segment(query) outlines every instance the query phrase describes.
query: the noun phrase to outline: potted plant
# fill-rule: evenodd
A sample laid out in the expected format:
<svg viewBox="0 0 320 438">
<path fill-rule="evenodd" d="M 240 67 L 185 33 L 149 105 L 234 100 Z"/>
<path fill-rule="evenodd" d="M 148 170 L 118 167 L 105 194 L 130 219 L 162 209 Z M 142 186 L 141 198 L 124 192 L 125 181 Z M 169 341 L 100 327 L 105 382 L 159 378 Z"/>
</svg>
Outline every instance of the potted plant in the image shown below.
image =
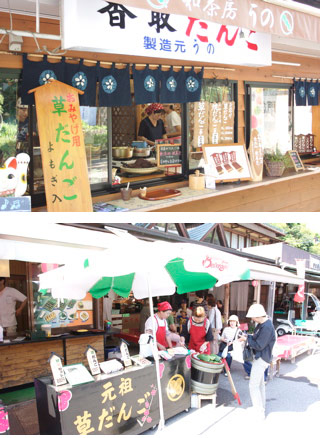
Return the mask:
<svg viewBox="0 0 320 438">
<path fill-rule="evenodd" d="M 264 155 L 264 161 L 265 167 L 269 176 L 282 176 L 283 172 L 284 172 L 285 168 L 289 166 L 289 164 L 287 155 L 284 154 L 278 149 L 274 150 L 265 150 Z"/>
</svg>

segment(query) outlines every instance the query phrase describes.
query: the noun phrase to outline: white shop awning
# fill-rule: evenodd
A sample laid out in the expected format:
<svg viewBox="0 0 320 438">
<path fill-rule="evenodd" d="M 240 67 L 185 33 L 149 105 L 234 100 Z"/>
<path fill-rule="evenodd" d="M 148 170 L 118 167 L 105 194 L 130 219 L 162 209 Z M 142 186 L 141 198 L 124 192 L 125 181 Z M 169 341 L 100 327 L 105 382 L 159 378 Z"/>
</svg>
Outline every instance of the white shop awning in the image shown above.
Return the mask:
<svg viewBox="0 0 320 438">
<path fill-rule="evenodd" d="M 1 224 L 0 231 L 0 259 L 7 260 L 18 260 L 27 262 L 64 264 L 83 260 L 89 256 L 96 254 L 108 248 L 112 248 L 121 238 L 112 234 L 64 225 L 50 223 L 42 224 L 25 224 L 18 226 L 14 223 Z"/>
<path fill-rule="evenodd" d="M 251 275 L 250 275 L 252 280 L 260 280 L 280 282 L 292 284 L 303 284 L 305 280 L 298 276 L 275 266 L 264 264 L 257 263 L 255 262 L 249 261 L 249 267 Z"/>
</svg>

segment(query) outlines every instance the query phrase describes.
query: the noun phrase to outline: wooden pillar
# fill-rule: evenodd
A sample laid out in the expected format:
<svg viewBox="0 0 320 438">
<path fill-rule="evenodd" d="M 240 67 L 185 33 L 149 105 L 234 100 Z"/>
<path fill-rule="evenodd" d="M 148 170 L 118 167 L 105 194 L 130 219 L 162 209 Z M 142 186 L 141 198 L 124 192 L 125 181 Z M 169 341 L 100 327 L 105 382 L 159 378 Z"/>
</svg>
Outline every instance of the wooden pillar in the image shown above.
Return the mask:
<svg viewBox="0 0 320 438">
<path fill-rule="evenodd" d="M 230 283 L 226 283 L 228 284 L 225 284 L 224 302 L 224 312 L 225 320 L 226 322 L 229 316 L 229 312 L 230 296 Z"/>
</svg>

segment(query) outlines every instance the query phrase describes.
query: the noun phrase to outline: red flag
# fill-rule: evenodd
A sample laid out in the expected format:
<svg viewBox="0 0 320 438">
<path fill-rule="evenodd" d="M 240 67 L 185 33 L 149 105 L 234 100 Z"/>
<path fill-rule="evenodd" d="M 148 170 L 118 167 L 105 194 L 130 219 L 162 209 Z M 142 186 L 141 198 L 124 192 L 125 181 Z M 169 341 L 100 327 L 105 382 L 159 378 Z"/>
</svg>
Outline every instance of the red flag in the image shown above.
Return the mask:
<svg viewBox="0 0 320 438">
<path fill-rule="evenodd" d="M 304 291 L 305 287 L 303 283 L 302 285 L 299 285 L 298 290 L 295 295 L 293 300 L 300 303 L 304 302 L 305 298 L 304 295 Z"/>
</svg>

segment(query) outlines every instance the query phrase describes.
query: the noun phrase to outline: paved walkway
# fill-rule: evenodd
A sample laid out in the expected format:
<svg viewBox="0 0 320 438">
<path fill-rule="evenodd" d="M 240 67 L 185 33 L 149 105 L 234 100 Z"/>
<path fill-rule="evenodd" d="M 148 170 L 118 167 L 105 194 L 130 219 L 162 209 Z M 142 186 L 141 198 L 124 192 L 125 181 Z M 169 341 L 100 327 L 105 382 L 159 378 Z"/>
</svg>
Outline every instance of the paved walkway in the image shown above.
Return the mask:
<svg viewBox="0 0 320 438">
<path fill-rule="evenodd" d="M 146 435 L 166 435 L 166 437 L 193 436 L 198 435 L 207 436 L 212 438 L 218 434 L 224 433 L 227 438 L 232 437 L 236 438 L 247 437 L 258 434 L 259 438 L 266 436 L 270 438 L 300 438 L 308 433 L 310 438 L 319 436 L 320 430 L 319 422 L 320 412 L 320 352 L 313 355 L 304 354 L 298 357 L 293 365 L 290 361 L 282 361 L 280 371 L 280 377 L 276 377 L 267 383 L 266 388 L 267 400 L 266 419 L 262 422 L 258 422 L 249 414 L 251 405 L 249 396 L 248 381 L 244 379 L 244 372 L 241 364 L 233 362 L 231 369 L 233 379 L 242 404 L 238 405 L 237 401 L 233 398 L 228 380 L 223 374 L 220 376 L 217 394 L 217 407 L 213 408 L 210 402 L 204 401 L 201 409 L 193 408 L 168 420 L 163 431 L 159 431 L 157 427 L 144 433 Z M 39 435 L 36 404 L 33 400 L 8 407 L 11 431 L 11 435 Z"/>
</svg>

